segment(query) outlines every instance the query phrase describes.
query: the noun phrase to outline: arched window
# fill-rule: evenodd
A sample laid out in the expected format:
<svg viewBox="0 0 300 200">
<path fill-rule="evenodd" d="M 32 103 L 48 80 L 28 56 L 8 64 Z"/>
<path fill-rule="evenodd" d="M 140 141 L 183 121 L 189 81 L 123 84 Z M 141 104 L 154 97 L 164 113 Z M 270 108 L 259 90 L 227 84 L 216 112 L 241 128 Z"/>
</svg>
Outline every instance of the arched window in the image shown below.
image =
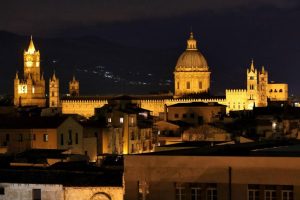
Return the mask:
<svg viewBox="0 0 300 200">
<path fill-rule="evenodd" d="M 270 93 L 274 91 L 271 89 L 270 89 L 269 93 L 270 91 Z"/>
<path fill-rule="evenodd" d="M 281 88 L 279 91 L 280 93 L 284 91 L 282 90 Z"/>
<path fill-rule="evenodd" d="M 89 199 L 92 200 L 111 200 L 111 197 L 107 194 L 103 192 L 100 192 L 95 194 Z"/>
</svg>

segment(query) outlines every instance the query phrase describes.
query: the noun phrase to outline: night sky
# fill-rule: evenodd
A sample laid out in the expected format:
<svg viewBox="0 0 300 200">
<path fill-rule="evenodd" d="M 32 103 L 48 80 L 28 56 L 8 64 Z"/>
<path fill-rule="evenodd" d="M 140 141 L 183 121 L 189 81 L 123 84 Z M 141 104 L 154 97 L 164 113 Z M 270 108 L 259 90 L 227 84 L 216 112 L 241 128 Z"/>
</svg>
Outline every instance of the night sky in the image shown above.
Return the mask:
<svg viewBox="0 0 300 200">
<path fill-rule="evenodd" d="M 27 0 L 23 2 L 12 0 L 1 3 L 0 12 L 0 29 L 21 35 L 33 35 L 40 38 L 61 38 L 89 36 L 96 36 L 105 40 L 132 48 L 154 49 L 157 51 L 169 49 L 179 55 L 185 48 L 185 42 L 191 29 L 192 29 L 198 42 L 198 47 L 205 56 L 212 71 L 212 84 L 216 94 L 221 94 L 225 88 L 238 88 L 245 87 L 245 71 L 253 57 L 258 68 L 264 65 L 269 72 L 269 79 L 279 82 L 288 82 L 290 94 L 300 95 L 299 73 L 300 61 L 300 0 L 221 0 L 199 1 L 186 0 L 182 1 L 178 0 L 91 0 L 87 1 L 77 0 Z M 172 71 L 176 63 L 176 59 L 167 66 Z M 90 52 L 96 56 L 98 52 Z M 146 70 L 141 66 L 141 71 Z M 168 75 L 172 78 L 172 74 Z"/>
</svg>

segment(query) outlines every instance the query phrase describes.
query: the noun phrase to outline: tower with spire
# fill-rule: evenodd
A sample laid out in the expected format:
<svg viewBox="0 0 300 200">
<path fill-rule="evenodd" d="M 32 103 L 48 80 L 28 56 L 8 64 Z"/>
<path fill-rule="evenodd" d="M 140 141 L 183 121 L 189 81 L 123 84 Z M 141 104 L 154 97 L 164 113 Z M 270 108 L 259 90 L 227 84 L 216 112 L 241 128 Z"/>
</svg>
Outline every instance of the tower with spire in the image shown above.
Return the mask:
<svg viewBox="0 0 300 200">
<path fill-rule="evenodd" d="M 54 72 L 52 76 L 49 80 L 49 107 L 60 107 L 59 84 L 59 79 L 56 77 L 55 72 Z"/>
<path fill-rule="evenodd" d="M 17 71 L 14 81 L 14 106 L 35 106 L 44 107 L 46 106 L 45 89 L 45 81 L 42 73 L 41 76 L 40 63 L 40 52 L 36 50 L 34 44 L 33 40 L 31 35 L 29 46 L 27 50 L 24 50 L 24 75 L 20 78 Z"/>
<path fill-rule="evenodd" d="M 72 96 L 79 96 L 79 82 L 80 81 L 76 80 L 75 75 L 73 75 L 73 79 L 69 82 L 69 94 Z"/>
<path fill-rule="evenodd" d="M 247 67 L 247 97 L 251 108 L 252 107 L 257 105 L 257 98 L 258 94 L 257 91 L 258 87 L 257 70 L 254 65 L 254 60 L 252 59 L 249 70 Z"/>
</svg>

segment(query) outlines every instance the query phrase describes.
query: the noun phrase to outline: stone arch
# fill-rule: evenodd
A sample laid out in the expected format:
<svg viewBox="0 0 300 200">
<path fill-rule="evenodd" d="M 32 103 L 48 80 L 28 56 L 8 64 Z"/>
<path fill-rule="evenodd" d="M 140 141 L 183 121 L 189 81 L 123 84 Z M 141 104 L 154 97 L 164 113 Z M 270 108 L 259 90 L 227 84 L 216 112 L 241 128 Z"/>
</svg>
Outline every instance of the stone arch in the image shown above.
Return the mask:
<svg viewBox="0 0 300 200">
<path fill-rule="evenodd" d="M 108 193 L 103 192 L 99 192 L 95 194 L 89 199 L 92 200 L 112 200 L 110 196 L 111 195 L 106 194 Z"/>
</svg>

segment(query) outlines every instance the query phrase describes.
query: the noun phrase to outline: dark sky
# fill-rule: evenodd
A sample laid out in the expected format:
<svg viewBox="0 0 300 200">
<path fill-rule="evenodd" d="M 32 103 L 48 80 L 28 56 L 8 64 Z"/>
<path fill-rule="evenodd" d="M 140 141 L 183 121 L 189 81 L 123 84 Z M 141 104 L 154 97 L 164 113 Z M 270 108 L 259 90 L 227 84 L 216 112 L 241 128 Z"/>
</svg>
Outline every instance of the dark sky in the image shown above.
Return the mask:
<svg viewBox="0 0 300 200">
<path fill-rule="evenodd" d="M 207 1 L 191 0 L 103 0 L 90 0 L 86 1 L 78 0 L 27 0 L 23 2 L 16 0 L 1 2 L 0 15 L 0 27 L 5 30 L 22 33 L 41 35 L 53 35 L 65 29 L 75 27 L 87 27 L 94 26 L 101 23 L 128 22 L 145 19 L 161 19 L 182 16 L 193 13 L 209 11 L 220 13 L 227 12 L 240 11 L 247 8 L 258 9 L 263 6 L 268 7 L 275 7 L 281 9 L 289 9 L 299 7 L 299 1 L 295 0 L 211 0 Z"/>
<path fill-rule="evenodd" d="M 265 65 L 270 72 L 271 80 L 290 83 L 290 93 L 300 94 L 300 88 L 298 78 L 300 63 L 300 28 L 299 24 L 300 18 L 300 1 L 296 0 L 184 0 L 88 0 L 27 0 L 23 2 L 15 0 L 1 2 L 0 13 L 0 29 L 18 34 L 31 35 L 42 37 L 70 37 L 86 35 L 95 35 L 108 40 L 126 45 L 150 48 L 177 48 L 184 49 L 188 31 L 192 28 L 199 42 L 200 49 L 204 54 L 212 68 L 220 74 L 224 73 L 223 81 L 227 79 L 227 83 L 219 83 L 233 88 L 244 80 L 245 70 L 252 57 L 254 58 L 258 66 Z M 174 65 L 175 61 L 169 65 Z"/>
</svg>

